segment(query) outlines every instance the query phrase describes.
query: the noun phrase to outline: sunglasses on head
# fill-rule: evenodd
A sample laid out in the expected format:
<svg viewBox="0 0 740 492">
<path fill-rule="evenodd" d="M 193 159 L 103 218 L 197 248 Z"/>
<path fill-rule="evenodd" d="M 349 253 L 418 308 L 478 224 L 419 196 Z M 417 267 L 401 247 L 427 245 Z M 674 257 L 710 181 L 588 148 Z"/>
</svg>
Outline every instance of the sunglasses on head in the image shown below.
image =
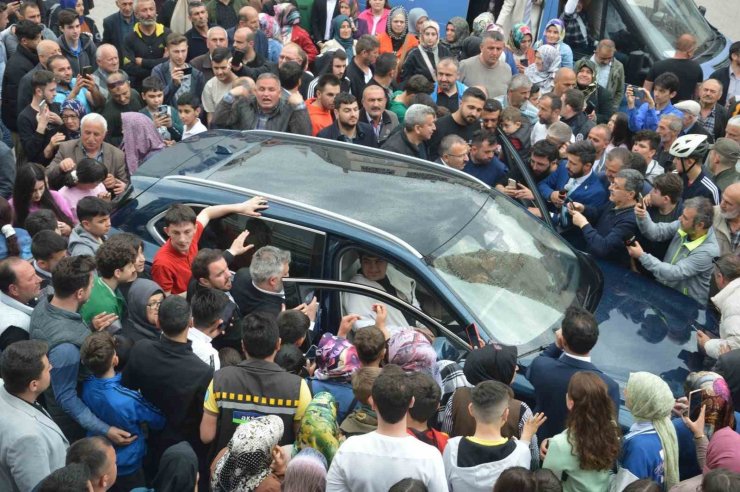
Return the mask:
<svg viewBox="0 0 740 492">
<path fill-rule="evenodd" d="M 109 82 L 108 81 L 107 86 L 109 90 L 110 90 L 123 86 L 123 85 L 128 83 L 128 81 L 126 80 L 119 80 L 121 81 Z"/>
</svg>

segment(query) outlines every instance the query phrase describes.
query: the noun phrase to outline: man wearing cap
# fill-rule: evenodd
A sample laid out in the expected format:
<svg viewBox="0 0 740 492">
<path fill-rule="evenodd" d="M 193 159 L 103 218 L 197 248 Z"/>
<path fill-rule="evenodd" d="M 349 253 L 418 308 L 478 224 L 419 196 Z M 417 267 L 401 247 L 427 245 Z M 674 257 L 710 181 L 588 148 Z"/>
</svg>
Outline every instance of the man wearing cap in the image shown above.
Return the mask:
<svg viewBox="0 0 740 492">
<path fill-rule="evenodd" d="M 681 135 L 694 134 L 706 135 L 709 142 L 714 142 L 714 137 L 698 121 L 701 109 L 700 103 L 692 100 L 685 100 L 674 105 L 675 108 L 683 112 L 683 130 L 681 131 Z"/>
<path fill-rule="evenodd" d="M 740 145 L 735 141 L 728 138 L 719 138 L 716 143 L 710 146 L 711 150 L 709 154 L 708 165 L 714 176 L 713 180 L 722 193 L 727 187 L 732 184 L 740 181 L 740 173 L 738 172 L 740 157 Z"/>
</svg>

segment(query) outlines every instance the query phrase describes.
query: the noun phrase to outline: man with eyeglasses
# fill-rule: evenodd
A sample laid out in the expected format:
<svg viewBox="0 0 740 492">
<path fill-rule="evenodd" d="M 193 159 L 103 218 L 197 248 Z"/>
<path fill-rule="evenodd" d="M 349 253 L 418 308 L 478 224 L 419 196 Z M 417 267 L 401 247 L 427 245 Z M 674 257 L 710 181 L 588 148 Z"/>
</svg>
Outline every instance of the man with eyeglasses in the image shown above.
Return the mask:
<svg viewBox="0 0 740 492">
<path fill-rule="evenodd" d="M 125 112 L 137 112 L 144 106 L 141 97 L 137 91 L 132 88 L 127 73 L 120 70 L 108 76 L 107 85 L 110 95 L 101 113 L 107 122 L 109 131 L 106 140 L 111 144 L 117 147 L 122 143 L 122 129 L 121 114 Z"/>
<path fill-rule="evenodd" d="M 436 163 L 462 171 L 468 160 L 469 147 L 466 141 L 461 137 L 455 134 L 451 134 L 444 137 L 441 141 L 439 147 L 439 156 L 434 163 Z"/>
</svg>

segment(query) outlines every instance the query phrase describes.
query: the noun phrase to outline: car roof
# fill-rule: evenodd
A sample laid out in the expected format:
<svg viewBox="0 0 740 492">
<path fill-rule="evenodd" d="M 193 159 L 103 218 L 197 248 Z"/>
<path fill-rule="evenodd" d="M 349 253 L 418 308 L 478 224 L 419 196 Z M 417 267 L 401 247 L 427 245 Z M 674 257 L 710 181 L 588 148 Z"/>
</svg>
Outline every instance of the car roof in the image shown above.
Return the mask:
<svg viewBox="0 0 740 492">
<path fill-rule="evenodd" d="M 179 175 L 199 178 L 231 188 L 236 187 L 320 209 L 384 231 L 409 244 L 422 255 L 429 255 L 453 237 L 474 217 L 489 198 L 489 188 L 480 181 L 454 169 L 384 151 L 351 144 L 289 134 L 260 131 L 234 132 L 220 131 L 209 133 L 194 151 L 180 156 L 178 166 L 176 156 L 168 156 L 169 149 L 149 160 L 140 169 L 143 175 L 158 177 Z"/>
</svg>

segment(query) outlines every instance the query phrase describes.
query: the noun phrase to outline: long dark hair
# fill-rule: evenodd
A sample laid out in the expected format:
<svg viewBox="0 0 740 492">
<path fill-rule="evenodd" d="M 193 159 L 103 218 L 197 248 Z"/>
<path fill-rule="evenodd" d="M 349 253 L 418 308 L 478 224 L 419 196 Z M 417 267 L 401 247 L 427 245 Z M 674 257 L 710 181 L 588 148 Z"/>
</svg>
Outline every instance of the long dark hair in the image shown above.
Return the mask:
<svg viewBox="0 0 740 492">
<path fill-rule="evenodd" d="M 21 228 L 30 212 L 31 200 L 35 186 L 38 181 L 42 181 L 46 182 L 45 170 L 40 164 L 29 162 L 24 165 L 18 170 L 13 191 L 13 197 L 15 213 L 15 223 Z M 39 207 L 51 210 L 55 215 L 58 220 L 73 226 L 72 219 L 62 212 L 55 201 L 49 190 L 48 185 L 46 185 L 39 203 Z"/>
<path fill-rule="evenodd" d="M 607 387 L 603 380 L 596 374 L 588 372 L 578 372 L 571 377 L 567 391 L 570 398 L 573 402 L 573 408 L 569 413 L 566 421 L 566 425 L 569 431 L 568 438 L 579 461 L 580 468 L 584 470 L 609 470 L 615 462 L 619 454 L 621 446 L 617 427 L 615 423 L 616 415 L 614 404 L 608 394 Z M 599 429 L 598 433 L 593 431 Z"/>
<path fill-rule="evenodd" d="M 6 199 L 0 196 L 0 227 L 13 224 L 13 211 Z M 20 249 L 17 237 L 15 234 L 9 237 L 6 237 L 8 256 L 20 256 Z"/>
<path fill-rule="evenodd" d="M 625 144 L 629 150 L 632 146 L 631 138 L 633 138 L 629 127 L 628 117 L 626 113 L 618 112 L 615 115 L 614 128 L 612 132 L 612 136 L 611 143 L 616 147 Z"/>
</svg>

